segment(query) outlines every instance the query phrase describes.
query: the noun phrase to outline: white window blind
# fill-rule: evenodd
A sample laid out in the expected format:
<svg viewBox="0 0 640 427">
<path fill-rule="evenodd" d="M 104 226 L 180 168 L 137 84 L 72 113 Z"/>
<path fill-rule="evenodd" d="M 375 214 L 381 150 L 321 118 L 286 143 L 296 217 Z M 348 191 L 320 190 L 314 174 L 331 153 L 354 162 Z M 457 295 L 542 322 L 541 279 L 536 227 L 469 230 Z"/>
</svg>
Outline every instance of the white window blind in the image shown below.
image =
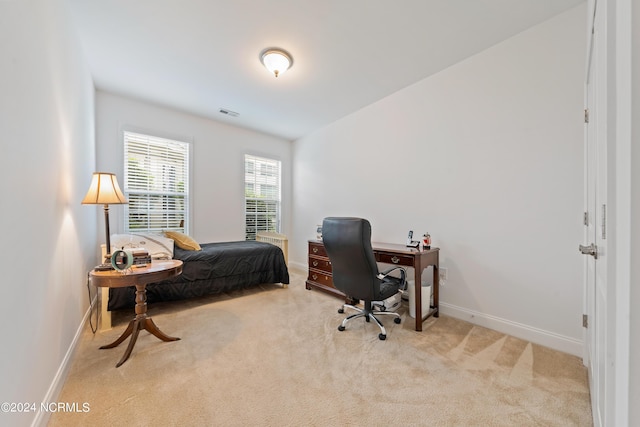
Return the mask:
<svg viewBox="0 0 640 427">
<path fill-rule="evenodd" d="M 281 194 L 281 161 L 249 155 L 245 155 L 245 204 L 246 240 L 255 240 L 257 231 L 267 231 L 280 232 Z"/>
<path fill-rule="evenodd" d="M 177 230 L 188 233 L 189 183 L 189 143 L 182 142 L 129 132 L 124 132 L 124 174 L 125 178 L 124 191 L 129 201 L 125 208 L 125 228 L 127 232 L 160 232 L 164 230 Z"/>
</svg>

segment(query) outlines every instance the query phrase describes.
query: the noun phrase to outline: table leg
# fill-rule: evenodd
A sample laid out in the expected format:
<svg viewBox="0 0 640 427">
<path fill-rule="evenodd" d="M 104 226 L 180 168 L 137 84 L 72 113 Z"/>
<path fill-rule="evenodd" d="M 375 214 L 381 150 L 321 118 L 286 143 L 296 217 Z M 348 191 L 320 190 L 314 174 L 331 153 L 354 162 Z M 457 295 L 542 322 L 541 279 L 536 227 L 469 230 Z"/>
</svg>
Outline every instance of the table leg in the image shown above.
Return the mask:
<svg viewBox="0 0 640 427">
<path fill-rule="evenodd" d="M 120 337 L 110 344 L 106 345 L 100 347 L 100 349 L 108 349 L 113 348 L 117 346 L 123 342 L 126 338 L 132 334 L 135 322 L 135 318 L 129 322 L 129 323 L 127 327 Z"/>
<path fill-rule="evenodd" d="M 140 326 L 143 325 L 140 319 L 133 320 L 133 330 L 130 341 L 125 352 L 120 360 L 115 366 L 118 367 L 122 365 L 129 357 L 137 340 L 139 332 L 143 327 Z"/>
<path fill-rule="evenodd" d="M 422 313 L 422 301 L 421 292 L 422 284 L 421 280 L 422 270 L 422 264 L 420 260 L 420 257 L 416 257 L 414 264 L 414 279 L 415 281 L 414 286 L 415 316 L 415 331 L 422 331 L 422 324 L 423 320 Z"/>
<path fill-rule="evenodd" d="M 131 335 L 131 338 L 126 350 L 121 359 L 115 366 L 119 368 L 129 357 L 137 340 L 140 331 L 145 329 L 153 335 L 165 342 L 180 340 L 180 338 L 168 336 L 157 327 L 151 318 L 146 316 L 146 285 L 136 285 L 136 305 L 135 310 L 136 314 L 135 318 L 131 320 L 123 333 L 120 337 L 110 344 L 104 345 L 99 349 L 108 349 L 113 348 L 122 343 L 125 339 Z"/>
<path fill-rule="evenodd" d="M 179 340 L 181 339 L 177 337 L 173 337 L 169 336 L 164 333 L 158 328 L 150 317 L 146 317 L 144 324 L 140 329 L 145 329 L 153 335 L 162 340 L 166 342 Z"/>
<path fill-rule="evenodd" d="M 432 315 L 437 318 L 439 314 L 439 261 L 438 252 L 435 252 L 435 254 L 431 253 L 426 255 L 426 259 L 423 259 L 421 255 L 414 258 L 415 280 L 415 294 L 416 322 L 415 331 L 422 331 L 422 322 Z M 429 309 L 426 315 L 422 317 L 422 301 L 421 292 L 422 284 L 421 280 L 422 270 L 430 265 L 433 267 L 433 305 L 430 304 L 430 297 L 429 300 Z"/>
<path fill-rule="evenodd" d="M 433 293 L 433 305 L 432 307 L 434 311 L 433 316 L 437 318 L 439 317 L 439 267 L 437 263 L 433 265 L 433 282 L 434 286 Z"/>
</svg>

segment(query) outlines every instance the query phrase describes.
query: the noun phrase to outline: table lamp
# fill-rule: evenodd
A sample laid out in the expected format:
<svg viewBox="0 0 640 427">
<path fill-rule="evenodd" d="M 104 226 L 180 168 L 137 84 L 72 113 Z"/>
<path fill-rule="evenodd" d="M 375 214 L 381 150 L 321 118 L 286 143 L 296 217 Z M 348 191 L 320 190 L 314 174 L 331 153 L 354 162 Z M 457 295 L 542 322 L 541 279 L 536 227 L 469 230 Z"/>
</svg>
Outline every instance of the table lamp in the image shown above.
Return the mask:
<svg viewBox="0 0 640 427">
<path fill-rule="evenodd" d="M 89 189 L 81 204 L 102 204 L 104 209 L 106 240 L 106 253 L 104 263 L 111 263 L 111 253 L 109 219 L 109 204 L 125 204 L 129 202 L 121 191 L 114 173 L 94 172 Z"/>
</svg>

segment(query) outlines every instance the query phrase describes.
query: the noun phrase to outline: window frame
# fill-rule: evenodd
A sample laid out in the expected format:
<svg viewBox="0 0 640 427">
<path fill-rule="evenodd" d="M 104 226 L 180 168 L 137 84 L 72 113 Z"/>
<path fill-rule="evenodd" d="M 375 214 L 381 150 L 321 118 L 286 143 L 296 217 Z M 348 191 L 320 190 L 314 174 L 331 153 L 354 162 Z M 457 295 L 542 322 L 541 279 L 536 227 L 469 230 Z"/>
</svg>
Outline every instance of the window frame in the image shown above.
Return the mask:
<svg viewBox="0 0 640 427">
<path fill-rule="evenodd" d="M 270 157 L 248 153 L 245 153 L 243 158 L 244 166 L 244 208 L 245 240 L 254 240 L 257 233 L 261 231 L 269 231 L 279 233 L 282 227 L 282 161 L 278 158 Z M 269 183 L 270 178 L 275 178 L 277 190 L 275 192 L 271 191 L 266 191 L 253 197 L 249 197 L 248 191 L 250 187 L 255 192 L 256 186 L 272 186 L 275 184 Z M 257 209 L 258 205 L 261 201 L 274 206 L 273 210 L 266 209 L 261 211 Z M 250 211 L 248 207 L 250 201 L 254 201 L 256 209 Z M 269 174 L 268 166 L 276 168 L 276 174 Z M 248 169 L 248 162 L 254 161 L 254 166 L 250 172 Z M 263 162 L 262 166 L 258 167 L 256 162 Z M 256 173 L 256 171 L 260 172 L 261 180 Z M 247 179 L 250 175 L 254 176 L 252 180 Z M 251 220 L 253 220 L 253 225 L 249 225 Z M 267 217 L 272 216 L 271 220 Z M 271 198 L 268 193 L 271 193 Z"/>
<path fill-rule="evenodd" d="M 151 133 L 132 130 L 123 130 L 123 148 L 124 186 L 123 191 L 129 202 L 124 209 L 124 228 L 126 233 L 161 233 L 166 230 L 175 230 L 189 234 L 190 226 L 191 198 L 191 157 L 192 144 L 188 141 L 158 136 Z M 135 189 L 136 179 L 140 178 L 130 173 L 131 167 L 131 155 L 145 157 L 143 153 L 145 144 L 147 152 L 146 165 L 140 169 L 151 176 L 147 189 Z M 146 227 L 131 227 L 132 206 L 136 205 L 136 199 L 142 200 L 146 197 L 147 209 L 137 209 L 141 215 L 147 215 Z M 150 214 L 161 212 L 161 217 L 167 216 L 161 220 L 166 224 L 158 224 L 157 220 L 150 218 Z M 166 189 L 150 188 L 154 179 L 160 178 L 161 186 Z M 152 203 L 160 203 L 164 205 L 159 209 L 150 208 Z M 175 207 L 175 209 L 166 209 L 167 204 Z M 176 168 L 181 169 L 176 176 Z M 137 183 L 144 183 L 144 178 Z M 140 151 L 135 152 L 136 145 Z"/>
</svg>

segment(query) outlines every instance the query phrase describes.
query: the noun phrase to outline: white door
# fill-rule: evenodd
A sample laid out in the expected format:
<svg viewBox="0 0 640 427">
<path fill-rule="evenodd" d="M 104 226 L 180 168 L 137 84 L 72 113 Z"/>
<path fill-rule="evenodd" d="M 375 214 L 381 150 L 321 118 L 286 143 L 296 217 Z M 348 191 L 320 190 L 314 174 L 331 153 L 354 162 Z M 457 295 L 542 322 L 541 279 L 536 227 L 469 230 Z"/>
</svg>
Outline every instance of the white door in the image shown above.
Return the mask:
<svg viewBox="0 0 640 427">
<path fill-rule="evenodd" d="M 606 232 L 606 186 L 607 182 L 606 155 L 607 128 L 606 59 L 600 56 L 605 54 L 605 11 L 603 7 L 598 8 L 598 0 L 589 1 L 590 16 L 594 18 L 590 24 L 590 35 L 585 96 L 585 230 L 583 243 L 579 248 L 585 256 L 585 309 L 588 325 L 585 335 L 585 362 L 588 367 L 594 426 L 605 426 L 607 419 L 607 410 L 612 408 L 611 404 L 612 394 L 607 384 L 611 384 L 611 378 L 607 378 L 609 371 L 607 366 L 608 317 L 608 296 L 606 269 Z"/>
</svg>

